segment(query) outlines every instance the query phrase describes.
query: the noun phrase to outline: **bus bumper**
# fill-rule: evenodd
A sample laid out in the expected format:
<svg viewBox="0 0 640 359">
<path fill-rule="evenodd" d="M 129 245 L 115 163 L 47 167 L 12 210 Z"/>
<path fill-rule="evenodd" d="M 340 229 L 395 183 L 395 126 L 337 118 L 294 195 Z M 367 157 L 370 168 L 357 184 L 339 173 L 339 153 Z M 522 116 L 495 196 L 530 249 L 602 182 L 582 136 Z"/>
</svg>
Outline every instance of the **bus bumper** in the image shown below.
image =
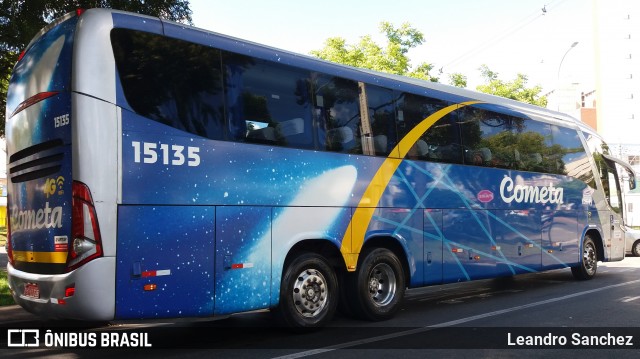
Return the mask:
<svg viewBox="0 0 640 359">
<path fill-rule="evenodd" d="M 115 270 L 116 262 L 115 257 L 102 257 L 89 262 L 77 269 L 69 273 L 54 275 L 46 275 L 24 272 L 16 269 L 9 263 L 7 267 L 9 285 L 16 303 L 28 311 L 41 317 L 59 319 L 71 319 L 103 321 L 113 320 L 115 311 Z"/>
</svg>

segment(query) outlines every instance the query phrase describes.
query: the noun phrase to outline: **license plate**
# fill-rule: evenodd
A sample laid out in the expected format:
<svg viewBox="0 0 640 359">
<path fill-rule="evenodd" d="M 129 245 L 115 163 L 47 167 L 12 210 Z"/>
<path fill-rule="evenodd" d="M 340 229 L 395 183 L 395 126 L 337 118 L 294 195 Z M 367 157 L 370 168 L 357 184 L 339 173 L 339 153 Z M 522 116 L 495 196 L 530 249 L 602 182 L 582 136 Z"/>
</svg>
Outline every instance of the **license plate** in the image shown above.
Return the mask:
<svg viewBox="0 0 640 359">
<path fill-rule="evenodd" d="M 40 293 L 38 284 L 34 283 L 26 283 L 25 285 L 24 292 L 24 296 L 32 298 L 39 299 L 40 297 Z"/>
</svg>

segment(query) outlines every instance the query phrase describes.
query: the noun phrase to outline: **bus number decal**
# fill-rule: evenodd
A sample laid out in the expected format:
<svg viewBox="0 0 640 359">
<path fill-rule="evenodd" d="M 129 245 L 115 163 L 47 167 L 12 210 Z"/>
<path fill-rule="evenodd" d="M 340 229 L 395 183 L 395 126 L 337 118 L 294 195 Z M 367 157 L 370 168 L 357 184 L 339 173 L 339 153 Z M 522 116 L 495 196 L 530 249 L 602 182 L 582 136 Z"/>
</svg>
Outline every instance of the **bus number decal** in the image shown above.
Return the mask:
<svg viewBox="0 0 640 359">
<path fill-rule="evenodd" d="M 192 167 L 199 166 L 200 164 L 199 147 L 184 146 L 176 144 L 172 145 L 161 143 L 157 143 L 132 141 L 132 146 L 134 149 L 134 162 L 139 163 L 154 164 L 160 161 L 165 165 L 181 166 L 185 164 Z"/>
<path fill-rule="evenodd" d="M 68 125 L 70 121 L 70 116 L 69 114 L 65 114 L 63 115 L 54 117 L 54 127 L 56 128 Z"/>
</svg>

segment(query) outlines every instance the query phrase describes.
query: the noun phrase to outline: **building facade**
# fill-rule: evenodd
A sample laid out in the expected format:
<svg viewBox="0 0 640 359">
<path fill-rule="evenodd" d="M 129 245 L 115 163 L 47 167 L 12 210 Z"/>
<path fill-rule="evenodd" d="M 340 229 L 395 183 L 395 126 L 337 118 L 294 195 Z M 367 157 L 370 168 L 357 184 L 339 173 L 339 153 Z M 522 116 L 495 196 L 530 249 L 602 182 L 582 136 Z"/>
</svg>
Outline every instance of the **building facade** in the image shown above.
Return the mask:
<svg viewBox="0 0 640 359">
<path fill-rule="evenodd" d="M 596 115 L 597 129 L 609 143 L 613 155 L 630 163 L 639 174 L 640 172 L 640 7 L 638 0 L 594 0 L 594 40 L 596 73 Z M 640 188 L 626 193 L 627 225 L 640 226 Z"/>
<path fill-rule="evenodd" d="M 559 81 L 556 89 L 549 93 L 549 107 L 579 118 L 603 136 L 608 143 L 613 155 L 630 163 L 638 174 L 640 174 L 640 0 L 593 0 L 593 12 L 594 86 L 588 81 Z M 640 227 L 640 188 L 632 191 L 624 188 L 627 213 L 627 225 Z"/>
</svg>

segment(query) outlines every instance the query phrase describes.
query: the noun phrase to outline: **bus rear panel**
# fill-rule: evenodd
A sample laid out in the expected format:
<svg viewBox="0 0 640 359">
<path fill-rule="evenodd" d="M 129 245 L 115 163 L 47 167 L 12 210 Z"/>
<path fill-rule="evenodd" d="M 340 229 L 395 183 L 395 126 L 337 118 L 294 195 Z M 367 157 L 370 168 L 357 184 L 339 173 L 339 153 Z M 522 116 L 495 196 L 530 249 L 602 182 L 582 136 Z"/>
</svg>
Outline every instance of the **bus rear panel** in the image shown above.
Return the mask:
<svg viewBox="0 0 640 359">
<path fill-rule="evenodd" d="M 97 272 L 105 272 L 100 263 L 104 261 L 98 220 L 91 193 L 87 185 L 74 179 L 74 136 L 73 123 L 77 120 L 73 111 L 74 95 L 72 88 L 72 60 L 78 16 L 70 14 L 53 23 L 38 34 L 21 55 L 14 69 L 8 91 L 6 125 L 8 164 L 8 203 L 9 225 L 8 231 L 9 281 L 16 302 L 28 310 L 45 317 L 66 317 L 88 319 L 110 319 L 109 310 L 101 310 L 98 304 L 105 291 L 100 282 L 95 280 Z M 84 265 L 96 259 L 100 259 L 91 265 Z"/>
</svg>

